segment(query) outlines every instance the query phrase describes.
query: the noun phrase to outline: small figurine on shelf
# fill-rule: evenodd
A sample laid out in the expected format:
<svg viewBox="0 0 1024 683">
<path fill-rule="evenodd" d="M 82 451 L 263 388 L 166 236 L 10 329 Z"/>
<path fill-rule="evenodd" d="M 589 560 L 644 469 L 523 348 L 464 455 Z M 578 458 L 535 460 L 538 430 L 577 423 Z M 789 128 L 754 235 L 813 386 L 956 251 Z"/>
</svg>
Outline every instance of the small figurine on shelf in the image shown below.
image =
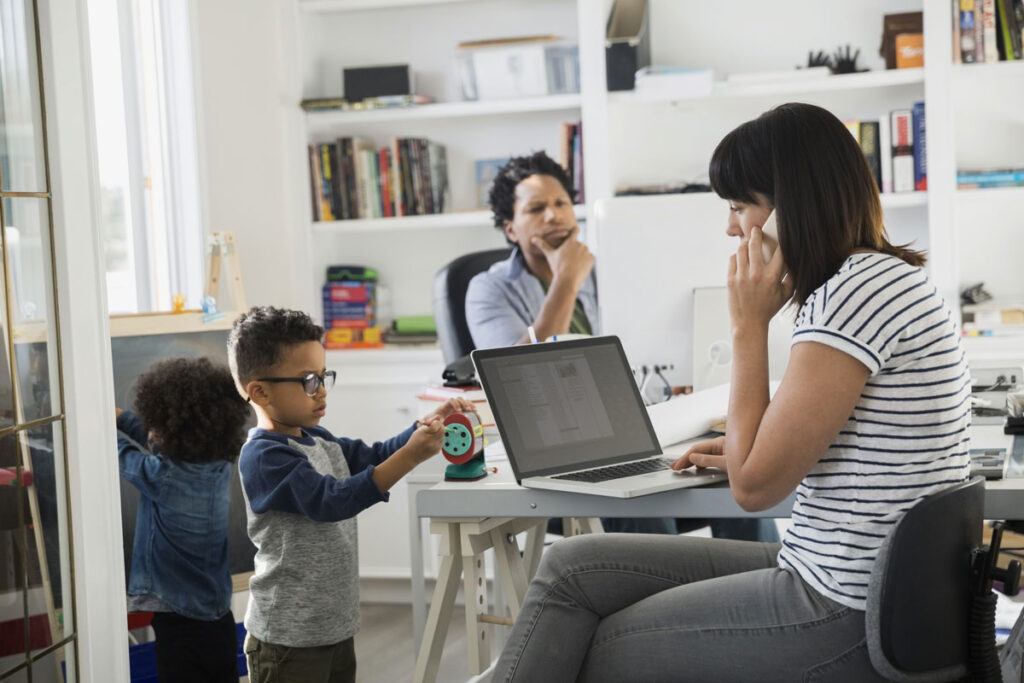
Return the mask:
<svg viewBox="0 0 1024 683">
<path fill-rule="evenodd" d="M 451 464 L 446 467 L 445 480 L 458 480 L 469 481 L 479 479 L 487 475 L 484 457 L 484 446 L 483 427 L 478 414 L 471 412 L 458 412 L 450 415 L 444 419 L 445 433 L 442 448 L 442 454 Z"/>
<path fill-rule="evenodd" d="M 205 324 L 223 319 L 225 316 L 224 312 L 221 312 L 217 310 L 215 297 L 210 296 L 206 296 L 200 299 L 200 304 L 204 313 L 202 317 L 202 322 Z"/>
<path fill-rule="evenodd" d="M 172 299 L 172 313 L 180 313 L 184 312 L 186 300 L 184 295 L 180 293 L 176 293 Z"/>
<path fill-rule="evenodd" d="M 857 68 L 857 62 L 860 52 L 859 48 L 851 55 L 851 47 L 848 43 L 845 47 L 841 46 L 837 48 L 832 57 L 831 69 L 833 74 L 839 74 L 856 73 L 868 71 L 866 68 L 862 69 Z"/>
</svg>

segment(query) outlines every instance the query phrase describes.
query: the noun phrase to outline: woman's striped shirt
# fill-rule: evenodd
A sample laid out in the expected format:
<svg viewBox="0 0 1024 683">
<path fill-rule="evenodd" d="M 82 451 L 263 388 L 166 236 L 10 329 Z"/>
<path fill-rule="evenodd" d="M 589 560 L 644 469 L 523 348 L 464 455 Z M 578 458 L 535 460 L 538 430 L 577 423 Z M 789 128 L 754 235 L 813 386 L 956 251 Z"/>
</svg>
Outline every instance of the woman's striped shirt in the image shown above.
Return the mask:
<svg viewBox="0 0 1024 683">
<path fill-rule="evenodd" d="M 870 369 L 870 376 L 851 416 L 828 449 L 797 487 L 791 527 L 784 536 L 779 565 L 793 570 L 823 595 L 856 609 L 865 609 L 868 581 L 880 544 L 895 522 L 921 498 L 969 477 L 970 379 L 959 337 L 949 310 L 922 269 L 883 253 L 852 254 L 835 275 L 811 294 L 797 314 L 792 343 L 817 342 L 851 355 Z M 825 371 L 822 382 L 830 381 Z"/>
</svg>

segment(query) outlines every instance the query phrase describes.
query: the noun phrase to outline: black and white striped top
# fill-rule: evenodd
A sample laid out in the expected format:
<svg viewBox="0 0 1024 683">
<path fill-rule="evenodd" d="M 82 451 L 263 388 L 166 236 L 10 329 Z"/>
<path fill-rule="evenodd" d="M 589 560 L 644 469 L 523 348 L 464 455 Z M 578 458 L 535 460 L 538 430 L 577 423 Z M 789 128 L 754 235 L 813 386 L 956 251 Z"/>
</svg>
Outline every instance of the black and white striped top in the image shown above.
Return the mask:
<svg viewBox="0 0 1024 683">
<path fill-rule="evenodd" d="M 969 475 L 970 377 L 951 313 L 924 272 L 895 257 L 874 252 L 850 256 L 835 275 L 811 294 L 797 315 L 792 343 L 817 342 L 837 349 L 861 361 L 872 373 L 851 416 L 826 452 L 797 487 L 791 527 L 786 533 L 779 559 L 780 567 L 793 569 L 814 588 L 831 599 L 857 609 L 865 609 L 868 580 L 880 544 L 894 523 L 921 498 L 965 479 Z"/>
</svg>

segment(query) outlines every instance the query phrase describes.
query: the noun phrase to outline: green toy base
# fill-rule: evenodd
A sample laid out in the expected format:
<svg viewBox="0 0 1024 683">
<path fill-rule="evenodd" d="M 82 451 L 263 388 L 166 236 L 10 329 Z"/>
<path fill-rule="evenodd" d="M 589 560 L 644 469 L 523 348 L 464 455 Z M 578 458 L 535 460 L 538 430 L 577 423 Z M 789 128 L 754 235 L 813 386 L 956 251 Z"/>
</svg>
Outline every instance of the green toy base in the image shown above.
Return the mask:
<svg viewBox="0 0 1024 683">
<path fill-rule="evenodd" d="M 450 464 L 446 467 L 445 474 L 445 481 L 472 481 L 480 479 L 487 475 L 484 460 L 483 453 L 481 452 L 465 463 L 459 464 Z"/>
</svg>

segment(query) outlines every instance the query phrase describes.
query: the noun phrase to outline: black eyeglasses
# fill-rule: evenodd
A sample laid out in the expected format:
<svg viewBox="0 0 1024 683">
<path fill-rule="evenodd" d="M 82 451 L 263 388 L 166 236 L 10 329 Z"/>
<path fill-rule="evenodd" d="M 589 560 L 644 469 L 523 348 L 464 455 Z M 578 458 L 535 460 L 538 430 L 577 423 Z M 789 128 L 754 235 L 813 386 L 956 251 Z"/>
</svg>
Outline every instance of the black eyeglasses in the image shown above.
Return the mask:
<svg viewBox="0 0 1024 683">
<path fill-rule="evenodd" d="M 257 378 L 257 381 L 278 382 L 301 382 L 304 393 L 311 397 L 315 395 L 321 386 L 324 387 L 325 391 L 330 391 L 334 385 L 336 377 L 336 372 L 332 370 L 328 370 L 321 374 L 310 373 L 302 377 L 291 377 Z"/>
</svg>

